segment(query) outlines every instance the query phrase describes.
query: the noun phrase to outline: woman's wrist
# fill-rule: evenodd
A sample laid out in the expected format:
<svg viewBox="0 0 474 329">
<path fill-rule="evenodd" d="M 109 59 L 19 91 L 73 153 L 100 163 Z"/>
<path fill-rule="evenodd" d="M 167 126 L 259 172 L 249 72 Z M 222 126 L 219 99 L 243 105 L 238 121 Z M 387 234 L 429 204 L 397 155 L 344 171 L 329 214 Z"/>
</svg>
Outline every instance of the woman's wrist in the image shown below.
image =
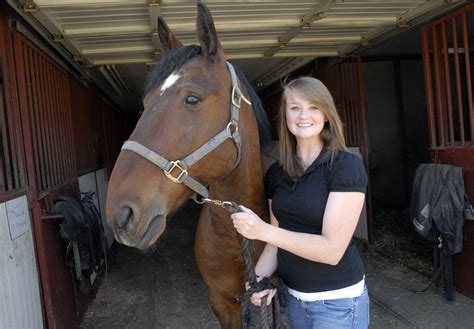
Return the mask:
<svg viewBox="0 0 474 329">
<path fill-rule="evenodd" d="M 266 225 L 265 229 L 263 230 L 261 239 L 258 239 L 267 243 L 268 243 L 272 234 L 273 230 L 275 227 L 274 225 L 267 223 L 265 223 Z"/>
</svg>

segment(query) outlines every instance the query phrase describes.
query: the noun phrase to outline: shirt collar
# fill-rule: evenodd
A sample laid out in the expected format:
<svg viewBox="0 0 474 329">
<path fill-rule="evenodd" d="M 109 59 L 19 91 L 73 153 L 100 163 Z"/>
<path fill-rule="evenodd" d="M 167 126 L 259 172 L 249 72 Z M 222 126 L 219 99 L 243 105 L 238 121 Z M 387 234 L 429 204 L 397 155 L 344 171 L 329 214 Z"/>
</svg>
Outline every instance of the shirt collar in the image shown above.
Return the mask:
<svg viewBox="0 0 474 329">
<path fill-rule="evenodd" d="M 326 163 L 330 161 L 330 150 L 326 149 L 328 148 L 323 148 L 320 153 L 310 166 L 306 169 L 303 175 L 303 176 L 313 171 L 320 165 L 324 163 Z"/>
</svg>

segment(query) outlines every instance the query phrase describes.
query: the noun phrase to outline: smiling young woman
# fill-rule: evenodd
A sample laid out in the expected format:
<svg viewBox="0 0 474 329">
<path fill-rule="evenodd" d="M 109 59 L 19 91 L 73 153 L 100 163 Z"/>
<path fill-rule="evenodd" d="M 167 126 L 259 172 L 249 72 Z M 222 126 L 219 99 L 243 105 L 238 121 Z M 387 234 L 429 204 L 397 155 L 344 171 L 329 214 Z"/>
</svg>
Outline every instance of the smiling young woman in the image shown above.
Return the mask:
<svg viewBox="0 0 474 329">
<path fill-rule="evenodd" d="M 235 229 L 246 238 L 260 240 L 267 244 L 256 266 L 256 273 L 260 276 L 270 276 L 277 270 L 288 290 L 288 318 L 292 328 L 367 328 L 369 321 L 369 302 L 363 265 L 352 237 L 356 227 L 364 202 L 367 183 L 367 176 L 361 159 L 347 150 L 343 133 L 343 126 L 329 91 L 320 80 L 309 77 L 304 77 L 292 81 L 285 86 L 280 107 L 280 158 L 268 169 L 265 179 L 266 194 L 269 201 L 271 224 L 265 223 L 251 210 L 242 206 L 243 212 L 232 214 Z M 253 295 L 252 302 L 257 305 L 261 305 L 261 297 L 268 295 L 268 301 L 273 297 L 274 291 L 266 290 Z"/>
</svg>

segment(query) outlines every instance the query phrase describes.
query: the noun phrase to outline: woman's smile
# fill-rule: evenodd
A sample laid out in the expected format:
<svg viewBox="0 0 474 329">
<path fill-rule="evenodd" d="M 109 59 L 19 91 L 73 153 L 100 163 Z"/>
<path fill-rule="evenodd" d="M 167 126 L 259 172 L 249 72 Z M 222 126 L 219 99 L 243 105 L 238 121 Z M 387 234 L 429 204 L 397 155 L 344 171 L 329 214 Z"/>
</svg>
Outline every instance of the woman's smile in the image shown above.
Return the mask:
<svg viewBox="0 0 474 329">
<path fill-rule="evenodd" d="M 311 102 L 296 91 L 290 90 L 287 95 L 286 112 L 287 126 L 291 133 L 298 139 L 311 139 L 320 140 L 320 133 L 324 127 L 325 117 L 323 111 L 315 104 Z"/>
</svg>

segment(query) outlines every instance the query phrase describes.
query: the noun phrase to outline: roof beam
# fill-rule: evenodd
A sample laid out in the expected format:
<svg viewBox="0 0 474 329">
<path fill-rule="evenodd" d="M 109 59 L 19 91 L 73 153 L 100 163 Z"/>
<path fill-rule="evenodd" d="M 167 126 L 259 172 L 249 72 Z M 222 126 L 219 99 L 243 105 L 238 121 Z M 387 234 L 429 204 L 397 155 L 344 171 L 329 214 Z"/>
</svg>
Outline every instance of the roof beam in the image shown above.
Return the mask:
<svg viewBox="0 0 474 329">
<path fill-rule="evenodd" d="M 145 2 L 142 0 L 102 0 L 98 1 L 90 0 L 33 0 L 37 5 L 45 8 L 50 7 L 78 6 L 94 6 L 117 5 L 143 4 Z"/>
<path fill-rule="evenodd" d="M 135 57 L 127 57 L 129 58 L 121 57 L 117 58 L 117 57 L 90 59 L 93 65 L 129 64 L 136 63 L 143 63 L 150 64 L 156 62 L 152 54 L 148 55 L 142 55 Z M 340 53 L 340 51 L 336 49 L 332 50 L 298 50 L 292 51 L 290 50 L 277 53 L 274 57 L 306 57 L 310 58 L 319 57 L 327 57 L 338 56 Z M 230 60 L 239 59 L 246 59 L 261 58 L 265 57 L 263 51 L 261 52 L 253 51 L 255 52 L 226 52 L 226 58 Z"/>
<path fill-rule="evenodd" d="M 155 53 L 156 49 L 154 46 L 146 42 L 142 42 L 140 43 L 130 43 L 127 45 L 88 47 L 81 50 L 81 55 L 88 56 L 112 54 L 139 53 Z M 360 36 L 355 35 L 353 36 L 313 36 L 307 36 L 298 38 L 293 41 L 292 45 L 299 45 L 303 47 L 308 44 L 307 48 L 311 48 L 313 52 L 318 46 L 321 47 L 345 44 L 349 42 L 356 43 L 360 43 L 362 40 Z M 273 38 L 269 39 L 259 39 L 245 40 L 239 39 L 223 41 L 221 43 L 225 52 L 236 50 L 240 50 L 245 52 L 245 48 L 261 48 L 274 44 L 275 40 Z M 284 50 L 287 51 L 291 51 L 291 47 Z"/>
<path fill-rule="evenodd" d="M 93 59 L 91 60 L 93 65 L 109 65 L 128 64 L 145 63 L 154 62 L 154 57 L 150 55 L 151 56 L 144 56 L 129 58 L 105 58 Z"/>
<path fill-rule="evenodd" d="M 159 60 L 161 56 L 161 43 L 159 39 L 158 31 L 158 27 L 157 20 L 161 13 L 161 8 L 159 2 L 159 0 L 147 0 L 149 1 L 148 6 L 149 11 L 150 23 L 152 27 L 151 40 L 154 50 L 154 54 L 155 60 Z"/>
<path fill-rule="evenodd" d="M 362 36 L 362 42 L 355 45 L 348 45 L 341 53 L 341 55 L 345 56 L 358 54 L 369 46 L 373 46 L 382 42 L 421 23 L 429 21 L 440 14 L 446 12 L 447 8 L 455 8 L 461 5 L 464 2 L 460 0 L 431 0 L 408 11 L 401 15 L 396 17 L 395 23 L 381 26 Z"/>
<path fill-rule="evenodd" d="M 32 1 L 22 0 L 23 4 L 29 7 L 23 7 L 23 10 L 28 13 L 36 19 L 51 35 L 49 38 L 52 41 L 61 45 L 71 54 L 70 58 L 74 60 L 79 60 L 82 64 L 86 66 L 90 66 L 90 64 L 82 58 L 80 54 L 80 50 L 73 40 L 64 37 L 64 32 L 60 24 L 56 20 L 49 12 L 45 10 L 41 10 L 40 6 L 36 2 Z M 27 9 L 31 7 L 31 10 Z"/>
<path fill-rule="evenodd" d="M 258 78 L 256 84 L 258 88 L 262 88 L 269 85 L 275 81 L 282 78 L 299 67 L 306 64 L 314 59 L 314 57 L 295 57 L 293 58 L 289 58 L 285 59 L 281 62 L 275 66 L 265 74 Z"/>
<path fill-rule="evenodd" d="M 276 53 L 273 57 L 328 57 L 339 56 L 340 52 L 339 50 L 320 50 L 314 49 L 316 50 L 289 50 Z M 266 57 L 264 52 L 243 53 L 238 53 L 226 52 L 226 57 L 231 60 L 234 59 L 243 59 L 262 58 Z"/>
<path fill-rule="evenodd" d="M 335 3 L 340 2 L 337 0 L 325 0 L 316 5 L 304 16 L 300 19 L 299 26 L 290 28 L 286 33 L 279 38 L 277 45 L 272 47 L 265 52 L 265 57 L 270 57 L 276 54 L 281 48 L 286 47 L 287 43 L 294 38 L 305 28 L 309 28 L 310 24 L 315 21 L 324 18 L 324 12 L 331 8 Z"/>
<path fill-rule="evenodd" d="M 152 31 L 152 27 L 147 23 L 145 24 L 134 24 L 118 26 L 93 26 L 78 28 L 72 28 L 64 30 L 64 37 L 86 37 L 100 35 L 98 36 L 109 35 L 113 35 L 136 34 L 150 34 Z"/>
<path fill-rule="evenodd" d="M 148 22 L 123 25 L 116 24 L 112 25 L 90 25 L 86 27 L 77 27 L 65 28 L 64 33 L 64 37 L 81 37 L 113 35 L 136 34 L 150 34 L 154 29 Z M 268 19 L 264 20 L 221 21 L 215 23 L 217 32 L 239 32 L 256 30 L 277 29 L 283 26 L 299 24 L 297 19 L 289 19 L 283 20 Z M 383 25 L 394 24 L 398 21 L 396 16 L 375 18 L 371 17 L 343 17 L 331 16 L 317 22 L 317 24 L 326 27 L 336 28 L 341 27 L 374 27 L 378 25 Z M 195 23 L 191 22 L 173 22 L 168 20 L 167 22 L 174 33 L 186 33 L 193 34 L 195 31 Z"/>
<path fill-rule="evenodd" d="M 155 49 L 152 45 L 148 44 L 138 44 L 140 45 L 121 46 L 111 47 L 107 47 L 87 48 L 82 50 L 82 55 L 98 55 L 108 54 L 131 53 L 151 53 L 155 51 Z"/>
<path fill-rule="evenodd" d="M 14 2 L 14 0 L 7 0 L 11 7 L 32 26 L 34 30 L 54 49 L 63 57 L 66 62 L 76 69 L 79 74 L 87 80 L 90 80 L 90 76 L 89 71 L 78 63 L 77 59 L 82 59 L 75 44 L 69 42 L 61 43 L 56 42 L 54 35 L 46 26 L 42 25 L 37 18 L 32 15 L 40 12 L 37 6 L 32 0 L 19 0 L 18 2 Z M 61 31 L 56 22 L 54 22 L 52 28 Z M 32 34 L 28 33 L 29 38 L 35 38 Z M 77 73 L 73 72 L 71 73 L 77 77 Z M 24 32 L 28 30 L 23 27 Z M 29 7 L 32 11 L 28 11 Z M 86 63 L 88 67 L 90 63 Z M 62 60 L 57 62 L 62 63 Z M 69 68 L 66 69 L 71 72 Z"/>
</svg>

